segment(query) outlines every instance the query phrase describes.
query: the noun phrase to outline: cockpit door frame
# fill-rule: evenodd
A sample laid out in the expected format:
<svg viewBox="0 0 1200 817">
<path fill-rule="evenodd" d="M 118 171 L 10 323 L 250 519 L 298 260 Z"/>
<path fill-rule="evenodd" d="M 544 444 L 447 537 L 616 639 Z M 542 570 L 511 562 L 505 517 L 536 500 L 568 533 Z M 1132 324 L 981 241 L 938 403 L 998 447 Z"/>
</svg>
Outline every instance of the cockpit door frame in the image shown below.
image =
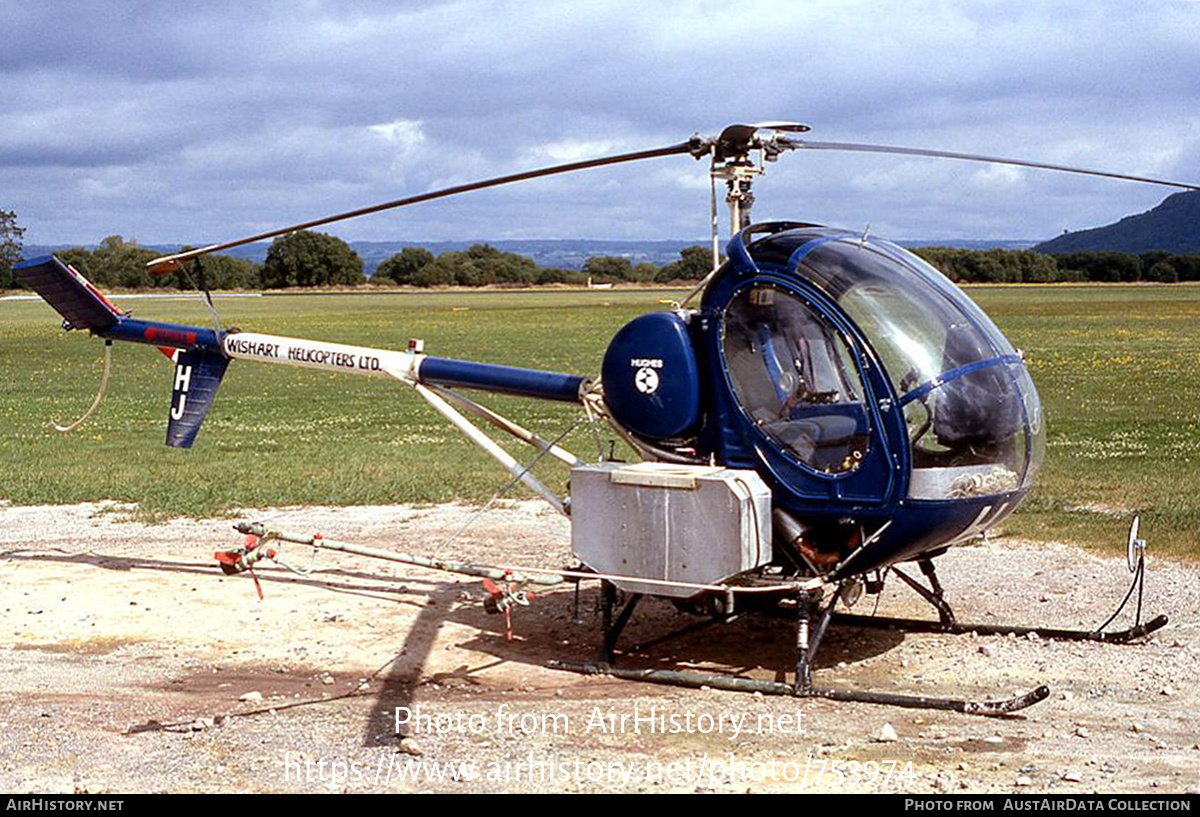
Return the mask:
<svg viewBox="0 0 1200 817">
<path fill-rule="evenodd" d="M 760 464 L 766 468 L 779 488 L 791 494 L 797 511 L 812 502 L 811 510 L 820 510 L 820 504 L 828 501 L 874 508 L 894 506 L 907 491 L 909 458 L 903 420 L 896 395 L 873 349 L 846 314 L 819 289 L 805 281 L 762 270 L 759 274 L 741 280 L 731 289 L 717 318 L 715 329 L 717 354 L 725 387 L 728 391 L 733 410 L 752 431 L 753 449 Z M 726 357 L 725 342 L 727 314 L 730 305 L 749 288 L 770 286 L 806 305 L 815 316 L 824 322 L 845 345 L 853 361 L 864 392 L 863 398 L 868 424 L 868 449 L 859 468 L 846 472 L 826 473 L 812 468 L 770 436 L 754 420 L 738 398 Z"/>
</svg>

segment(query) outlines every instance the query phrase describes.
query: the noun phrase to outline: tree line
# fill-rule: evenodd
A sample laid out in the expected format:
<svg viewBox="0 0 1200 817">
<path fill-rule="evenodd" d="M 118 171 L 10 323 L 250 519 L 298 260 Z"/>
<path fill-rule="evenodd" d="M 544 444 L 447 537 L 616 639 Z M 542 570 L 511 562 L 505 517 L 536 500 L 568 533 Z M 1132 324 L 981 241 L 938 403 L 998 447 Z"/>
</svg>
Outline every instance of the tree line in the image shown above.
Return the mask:
<svg viewBox="0 0 1200 817">
<path fill-rule="evenodd" d="M 937 247 L 922 247 L 913 251 L 956 283 L 1045 283 L 1068 282 L 1136 282 L 1143 281 L 1165 283 L 1200 281 L 1200 254 L 1177 255 L 1162 251 L 1133 254 L 1113 252 L 1075 252 L 1050 255 L 1027 250 L 1016 251 L 996 249 L 977 250 Z"/>
<path fill-rule="evenodd" d="M 278 289 L 291 287 L 358 286 L 368 282 L 362 259 L 341 239 L 322 233 L 302 231 L 274 239 L 262 264 L 228 255 L 209 255 L 181 270 L 160 275 L 151 273 L 145 264 L 160 253 L 118 236 L 107 236 L 93 251 L 79 246 L 56 253 L 99 287 L 126 289 Z M 462 251 L 448 251 L 436 256 L 424 248 L 406 248 L 380 263 L 369 282 L 420 287 L 505 285 L 647 283 L 697 282 L 711 270 L 710 249 L 698 246 L 682 249 L 679 260 L 662 265 L 613 256 L 597 256 L 587 259 L 581 270 L 540 267 L 531 259 L 481 243 Z M 1176 255 L 1161 251 L 1135 255 L 1111 252 L 1080 252 L 1050 255 L 1030 251 L 989 250 L 925 247 L 914 251 L 957 283 L 1154 282 L 1200 281 L 1200 255 Z M 0 290 L 18 286 L 10 268 L 21 256 L 21 229 L 12 212 L 0 210 Z"/>
<path fill-rule="evenodd" d="M 181 269 L 163 274 L 152 273 L 145 265 L 161 253 L 119 236 L 108 236 L 93 251 L 81 246 L 55 252 L 57 256 L 100 287 L 124 289 L 277 289 L 293 287 L 356 286 L 368 283 L 362 259 L 345 241 L 326 234 L 302 231 L 274 239 L 262 264 L 232 256 L 213 254 L 204 256 Z M 709 272 L 711 263 L 708 250 L 694 246 L 681 251 L 680 260 L 660 266 L 650 263 L 633 264 L 628 258 L 602 256 L 587 259 L 582 270 L 538 266 L 532 259 L 481 243 L 462 251 L 448 251 L 436 256 L 424 248 L 406 248 L 380 263 L 369 282 L 421 287 L 458 286 L 565 284 L 697 281 Z M 10 268 L 21 256 L 18 234 L 11 249 L 0 248 L 0 289 L 18 287 Z"/>
</svg>

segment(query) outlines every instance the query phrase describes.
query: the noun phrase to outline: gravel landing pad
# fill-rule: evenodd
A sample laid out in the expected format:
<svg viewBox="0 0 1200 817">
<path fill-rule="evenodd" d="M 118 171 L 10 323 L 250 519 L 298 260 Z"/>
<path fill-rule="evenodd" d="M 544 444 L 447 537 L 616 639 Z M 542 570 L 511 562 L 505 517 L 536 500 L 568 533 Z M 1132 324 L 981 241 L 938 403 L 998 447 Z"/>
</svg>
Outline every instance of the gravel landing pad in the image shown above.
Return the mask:
<svg viewBox="0 0 1200 817">
<path fill-rule="evenodd" d="M 548 670 L 548 659 L 591 660 L 598 641 L 597 589 L 585 584 L 578 605 L 571 589 L 548 591 L 513 614 L 515 640 L 505 641 L 502 617 L 484 613 L 479 582 L 366 559 L 285 546 L 284 558 L 307 576 L 266 565 L 258 573 L 265 597 L 261 602 L 249 575 L 223 577 L 212 556 L 240 542 L 228 519 L 137 525 L 120 506 L 90 504 L 65 507 L 0 507 L 0 790 L 15 792 L 529 791 L 1117 792 L 1194 793 L 1200 781 L 1200 579 L 1194 566 L 1153 560 L 1153 537 L 1143 620 L 1167 612 L 1169 625 L 1137 645 L 1121 646 L 997 636 L 950 636 L 835 627 L 826 638 L 815 676 L 819 685 L 974 699 L 997 699 L 1047 684 L 1051 697 L 1015 717 L 999 719 L 862 704 L 663 687 Z M 936 563 L 948 597 L 961 621 L 1094 628 L 1109 616 L 1131 581 L 1123 559 L 1105 559 L 1059 544 L 999 539 L 956 548 Z M 446 544 L 474 509 L 456 505 L 274 509 L 238 515 L 280 528 L 409 552 L 506 565 L 561 567 L 569 562 L 568 523 L 536 503 L 514 503 L 479 516 L 455 542 Z M 698 669 L 780 681 L 791 659 L 792 627 L 785 621 L 746 616 L 628 657 L 627 666 Z M 652 600 L 640 607 L 621 643 L 647 641 L 693 620 L 668 604 Z M 933 617 L 915 595 L 894 579 L 879 597 L 863 597 L 854 613 Z"/>
</svg>

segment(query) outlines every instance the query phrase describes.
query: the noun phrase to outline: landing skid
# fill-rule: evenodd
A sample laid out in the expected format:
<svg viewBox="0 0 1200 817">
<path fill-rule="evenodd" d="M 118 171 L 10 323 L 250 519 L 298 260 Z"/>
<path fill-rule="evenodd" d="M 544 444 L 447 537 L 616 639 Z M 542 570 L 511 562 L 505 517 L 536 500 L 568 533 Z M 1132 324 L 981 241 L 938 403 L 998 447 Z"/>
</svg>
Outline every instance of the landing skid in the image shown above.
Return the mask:
<svg viewBox="0 0 1200 817">
<path fill-rule="evenodd" d="M 911 576 L 896 568 L 891 571 L 938 611 L 939 621 L 918 619 L 866 616 L 850 614 L 834 614 L 834 621 L 839 624 L 920 632 L 959 634 L 1037 636 L 1045 639 L 1123 644 L 1136 640 L 1156 631 L 1168 623 L 1167 615 L 1160 615 L 1145 623 L 1141 623 L 1141 604 L 1145 573 L 1144 548 L 1143 542 L 1138 550 L 1136 560 L 1130 559 L 1130 568 L 1134 576 L 1130 589 L 1116 611 L 1105 623 L 1095 630 L 1081 630 L 1005 625 L 960 623 L 946 600 L 932 561 L 927 559 L 919 560 L 918 565 L 930 584 L 927 589 Z M 1134 625 L 1123 630 L 1105 632 L 1105 629 L 1120 613 L 1135 591 L 1138 595 L 1137 613 Z M 1136 522 L 1131 539 L 1136 533 Z"/>
<path fill-rule="evenodd" d="M 1044 699 L 1049 695 L 1049 688 L 1043 685 L 1023 695 L 999 701 L 973 701 L 809 686 L 805 689 L 799 689 L 791 684 L 710 674 L 653 669 L 628 669 L 604 664 L 551 661 L 547 665 L 552 668 L 592 675 L 605 675 L 620 679 L 693 688 L 708 688 L 726 691 L 757 692 L 766 695 L 787 696 L 803 698 L 824 698 L 833 700 L 880 704 L 908 708 L 931 709 L 989 716 L 1002 716 L 1016 712 Z"/>
<path fill-rule="evenodd" d="M 868 616 L 838 613 L 834 615 L 833 622 L 840 625 L 902 630 L 908 632 L 943 633 L 956 635 L 974 633 L 981 635 L 1036 635 L 1041 638 L 1057 640 L 1090 641 L 1117 644 L 1129 643 L 1156 631 L 1168 623 L 1167 615 L 1160 615 L 1148 622 L 1122 630 L 1106 632 L 1002 625 L 952 624 L 929 620 Z"/>
<path fill-rule="evenodd" d="M 617 613 L 617 589 L 607 581 L 602 583 L 601 602 L 603 636 L 596 662 L 550 661 L 549 667 L 580 673 L 694 688 L 707 688 L 803 698 L 817 698 L 1003 717 L 1047 698 L 1050 690 L 1045 684 L 1019 696 L 995 701 L 977 701 L 822 687 L 812 684 L 812 663 L 829 624 L 895 629 L 910 632 L 993 635 L 1033 635 L 1046 639 L 1125 644 L 1157 631 L 1169 621 L 1163 614 L 1143 624 L 1140 620 L 1145 571 L 1144 542 L 1128 562 L 1134 577 L 1131 587 L 1113 615 L 1095 631 L 1004 625 L 976 625 L 959 623 L 946 599 L 931 559 L 917 561 L 929 583 L 929 588 L 895 567 L 892 572 L 938 611 L 939 620 L 865 616 L 833 611 L 842 594 L 838 592 L 824 605 L 822 589 L 800 590 L 796 598 L 795 680 L 792 684 L 706 673 L 653 669 L 630 669 L 616 666 L 616 643 L 642 597 L 632 594 Z M 1105 631 L 1136 591 L 1138 600 L 1135 624 L 1123 630 Z M 729 620 L 729 616 L 716 616 L 627 651 L 633 653 L 646 646 L 713 624 Z M 1129 536 L 1132 543 L 1136 534 L 1136 525 Z"/>
<path fill-rule="evenodd" d="M 616 666 L 616 643 L 642 596 L 632 594 L 618 613 L 616 588 L 606 581 L 602 586 L 601 601 L 603 632 L 597 661 L 591 662 L 549 661 L 551 668 L 591 675 L 605 675 L 621 679 L 694 688 L 706 688 L 802 698 L 815 698 L 957 712 L 990 716 L 1002 716 L 1016 712 L 1048 697 L 1049 689 L 1044 685 L 1022 695 L 998 701 L 977 701 L 814 686 L 812 682 L 812 662 L 827 628 L 834 619 L 834 608 L 841 594 L 836 594 L 823 606 L 821 589 L 801 591 L 797 597 L 795 682 L 791 684 L 705 673 L 656 669 L 630 669 Z M 715 615 L 707 624 L 728 620 Z M 676 634 L 693 631 L 698 627 L 692 625 Z"/>
</svg>

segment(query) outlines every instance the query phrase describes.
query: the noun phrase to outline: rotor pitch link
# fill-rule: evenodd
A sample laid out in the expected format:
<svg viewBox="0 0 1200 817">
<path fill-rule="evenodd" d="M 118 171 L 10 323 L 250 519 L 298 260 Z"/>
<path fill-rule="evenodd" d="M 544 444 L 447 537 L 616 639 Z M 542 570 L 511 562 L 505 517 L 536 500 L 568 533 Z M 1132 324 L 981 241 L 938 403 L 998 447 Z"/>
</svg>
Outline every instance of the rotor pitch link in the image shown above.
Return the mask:
<svg viewBox="0 0 1200 817">
<path fill-rule="evenodd" d="M 1000 625 L 975 625 L 958 623 L 948 624 L 932 620 L 880 617 L 838 613 L 834 615 L 834 623 L 854 626 L 961 635 L 974 632 L 979 635 L 1032 635 L 1053 640 L 1089 641 L 1120 644 L 1129 643 L 1156 631 L 1168 623 L 1167 615 L 1160 615 L 1146 623 L 1119 631 L 1108 632 Z"/>
<path fill-rule="evenodd" d="M 816 687 L 798 688 L 792 684 L 711 674 L 655 669 L 626 669 L 600 663 L 586 663 L 552 660 L 546 665 L 550 668 L 590 675 L 607 675 L 615 678 L 691 688 L 705 687 L 727 691 L 748 692 L 802 698 L 824 698 L 832 700 L 887 705 L 905 708 L 930 709 L 993 717 L 1011 714 L 1043 700 L 1049 696 L 1049 688 L 1044 685 L 1024 694 L 1007 699 L 995 701 L 977 701 Z"/>
</svg>

